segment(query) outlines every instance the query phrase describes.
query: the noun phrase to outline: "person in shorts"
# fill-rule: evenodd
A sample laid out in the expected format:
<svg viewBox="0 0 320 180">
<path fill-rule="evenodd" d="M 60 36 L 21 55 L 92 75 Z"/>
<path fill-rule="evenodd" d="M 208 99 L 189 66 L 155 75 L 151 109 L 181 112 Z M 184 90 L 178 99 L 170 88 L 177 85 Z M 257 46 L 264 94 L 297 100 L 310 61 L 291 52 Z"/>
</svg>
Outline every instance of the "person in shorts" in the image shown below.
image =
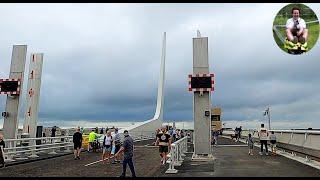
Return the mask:
<svg viewBox="0 0 320 180">
<path fill-rule="evenodd" d="M 286 23 L 286 35 L 288 40 L 294 43 L 295 43 L 299 42 L 303 44 L 306 42 L 307 42 L 308 34 L 308 30 L 306 26 L 306 22 L 300 16 L 301 12 L 300 8 L 296 7 L 295 7 L 291 9 L 292 17 L 293 18 L 288 19 Z"/>
<path fill-rule="evenodd" d="M 108 163 L 110 163 L 110 156 L 112 148 L 112 140 L 111 131 L 107 131 L 103 141 L 103 150 L 102 159 L 102 163 L 105 164 L 105 159 L 108 159 Z"/>
<path fill-rule="evenodd" d="M 80 159 L 80 155 L 82 142 L 82 134 L 80 133 L 80 129 L 81 128 L 77 127 L 76 131 L 73 136 L 74 150 L 74 158 L 75 160 Z"/>
<path fill-rule="evenodd" d="M 275 136 L 274 131 L 271 131 L 271 135 L 269 137 L 270 141 L 271 153 L 272 155 L 276 155 L 276 134 Z"/>
<path fill-rule="evenodd" d="M 164 126 L 163 126 L 160 133 L 157 136 L 156 146 L 157 144 L 159 147 L 159 152 L 161 157 L 161 164 L 165 164 L 165 163 L 167 160 L 167 155 L 169 151 L 169 148 L 171 148 L 171 138 L 169 133 L 168 132 L 166 127 Z"/>
</svg>

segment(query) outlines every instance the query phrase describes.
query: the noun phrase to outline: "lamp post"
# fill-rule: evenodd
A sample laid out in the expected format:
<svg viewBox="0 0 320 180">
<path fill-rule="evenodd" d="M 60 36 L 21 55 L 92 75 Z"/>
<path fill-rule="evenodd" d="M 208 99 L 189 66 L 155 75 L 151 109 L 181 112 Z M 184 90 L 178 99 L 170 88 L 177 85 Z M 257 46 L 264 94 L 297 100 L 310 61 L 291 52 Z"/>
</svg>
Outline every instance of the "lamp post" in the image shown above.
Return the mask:
<svg viewBox="0 0 320 180">
<path fill-rule="evenodd" d="M 270 107 L 269 107 L 264 111 L 264 115 L 263 113 L 264 117 L 266 114 L 268 117 L 268 122 L 269 130 L 271 130 L 271 126 L 270 115 Z"/>
</svg>

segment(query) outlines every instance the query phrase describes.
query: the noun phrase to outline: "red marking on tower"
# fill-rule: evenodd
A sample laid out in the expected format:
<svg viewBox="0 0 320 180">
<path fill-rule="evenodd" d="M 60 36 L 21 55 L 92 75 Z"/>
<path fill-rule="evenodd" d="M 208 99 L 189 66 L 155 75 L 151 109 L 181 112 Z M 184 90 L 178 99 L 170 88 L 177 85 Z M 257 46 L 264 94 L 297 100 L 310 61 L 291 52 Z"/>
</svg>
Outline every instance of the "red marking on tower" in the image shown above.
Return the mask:
<svg viewBox="0 0 320 180">
<path fill-rule="evenodd" d="M 33 89 L 31 88 L 28 93 L 30 97 L 32 97 L 34 93 Z"/>
<path fill-rule="evenodd" d="M 31 114 L 31 107 L 29 107 L 28 115 L 30 118 Z"/>
</svg>

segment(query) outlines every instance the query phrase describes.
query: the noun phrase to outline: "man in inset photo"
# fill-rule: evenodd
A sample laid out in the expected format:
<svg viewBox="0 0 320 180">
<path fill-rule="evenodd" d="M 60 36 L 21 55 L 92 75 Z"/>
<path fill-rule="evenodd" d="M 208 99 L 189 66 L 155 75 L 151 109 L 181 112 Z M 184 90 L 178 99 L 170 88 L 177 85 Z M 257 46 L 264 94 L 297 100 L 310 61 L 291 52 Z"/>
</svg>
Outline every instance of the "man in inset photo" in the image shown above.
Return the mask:
<svg viewBox="0 0 320 180">
<path fill-rule="evenodd" d="M 306 28 L 306 24 L 304 20 L 305 19 L 300 18 L 300 14 L 301 12 L 299 8 L 295 7 L 293 7 L 291 12 L 292 14 L 292 18 L 288 19 L 286 23 L 286 35 L 288 40 L 294 43 L 298 43 L 299 41 L 302 45 L 303 44 L 306 42 L 307 42 L 308 33 L 308 29 Z"/>
</svg>

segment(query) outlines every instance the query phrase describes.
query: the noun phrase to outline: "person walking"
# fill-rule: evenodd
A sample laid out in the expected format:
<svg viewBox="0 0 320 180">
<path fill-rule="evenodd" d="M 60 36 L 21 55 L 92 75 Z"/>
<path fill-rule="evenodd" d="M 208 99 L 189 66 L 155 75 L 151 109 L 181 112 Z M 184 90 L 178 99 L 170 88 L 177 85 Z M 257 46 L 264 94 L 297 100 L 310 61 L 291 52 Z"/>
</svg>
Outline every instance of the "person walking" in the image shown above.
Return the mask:
<svg viewBox="0 0 320 180">
<path fill-rule="evenodd" d="M 111 131 L 107 131 L 105 137 L 104 135 L 103 146 L 102 162 L 104 165 L 105 163 L 105 159 L 108 159 L 108 163 L 110 163 L 110 156 L 112 148 L 112 140 Z"/>
<path fill-rule="evenodd" d="M 133 156 L 133 140 L 129 135 L 128 131 L 126 129 L 124 132 L 124 139 L 122 145 L 120 149 L 116 154 L 115 156 L 117 157 L 120 153 L 124 152 L 123 169 L 123 171 L 120 177 L 125 177 L 126 175 L 126 171 L 127 165 L 128 163 L 132 176 L 132 177 L 136 177 L 134 165 L 132 160 Z"/>
<path fill-rule="evenodd" d="M 274 131 L 271 131 L 271 135 L 269 136 L 271 149 L 271 153 L 272 155 L 276 155 L 276 134 L 275 136 Z"/>
<path fill-rule="evenodd" d="M 75 160 L 80 159 L 80 155 L 82 143 L 82 134 L 80 132 L 80 127 L 78 127 L 77 126 L 76 131 L 73 135 L 74 151 L 74 158 Z"/>
<path fill-rule="evenodd" d="M 121 147 L 121 138 L 119 133 L 118 132 L 118 128 L 115 128 L 115 131 L 112 138 L 113 138 L 114 150 L 115 151 L 111 153 L 113 153 L 112 155 L 116 154 L 120 149 Z M 118 157 L 114 156 L 114 158 L 112 164 L 116 164 L 118 161 L 120 164 L 120 161 Z"/>
<path fill-rule="evenodd" d="M 161 158 L 161 164 L 165 164 L 167 160 L 167 155 L 169 151 L 169 148 L 171 148 L 171 139 L 170 135 L 167 130 L 166 132 L 166 126 L 165 128 L 163 125 L 162 130 L 157 136 L 157 138 L 156 145 L 159 146 L 159 151 Z"/>
<path fill-rule="evenodd" d="M 265 149 L 266 153 L 265 155 L 269 155 L 268 153 L 268 149 L 267 145 L 268 139 L 269 134 L 267 129 L 265 127 L 264 129 L 264 124 L 261 124 L 261 127 L 258 134 L 260 141 L 261 147 L 261 151 L 258 153 L 261 155 L 263 155 L 263 145 L 265 145 Z"/>
</svg>

